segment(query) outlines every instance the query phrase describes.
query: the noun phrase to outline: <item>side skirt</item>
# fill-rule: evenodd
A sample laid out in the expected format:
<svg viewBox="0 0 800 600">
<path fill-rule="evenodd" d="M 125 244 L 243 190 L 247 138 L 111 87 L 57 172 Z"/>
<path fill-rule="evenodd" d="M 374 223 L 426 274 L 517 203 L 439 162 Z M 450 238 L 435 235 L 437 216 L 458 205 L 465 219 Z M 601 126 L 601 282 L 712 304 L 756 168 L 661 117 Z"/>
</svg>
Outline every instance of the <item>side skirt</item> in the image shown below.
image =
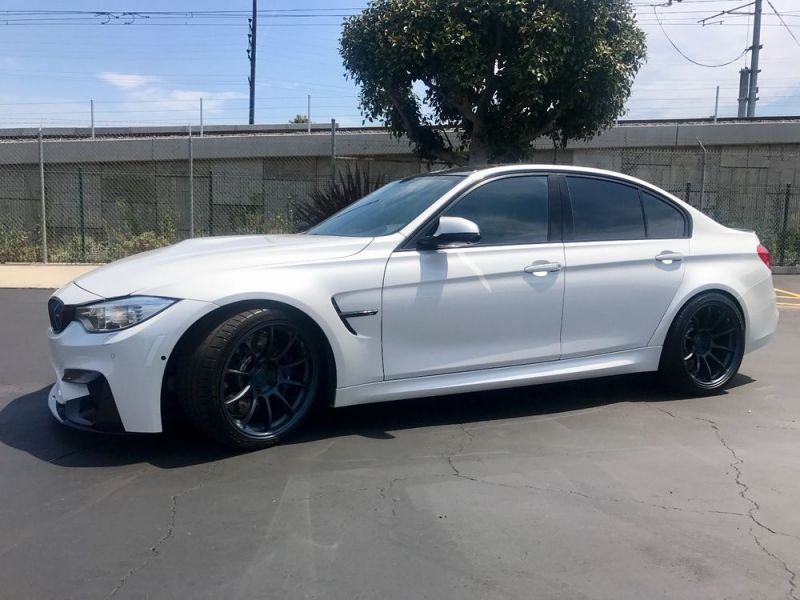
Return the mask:
<svg viewBox="0 0 800 600">
<path fill-rule="evenodd" d="M 513 366 L 385 381 L 341 388 L 337 389 L 334 406 L 338 407 L 419 397 L 454 394 L 502 388 L 519 387 L 537 384 L 651 371 L 657 371 L 662 348 L 658 346 L 623 351 L 588 357 L 583 357 L 526 365 Z"/>
</svg>

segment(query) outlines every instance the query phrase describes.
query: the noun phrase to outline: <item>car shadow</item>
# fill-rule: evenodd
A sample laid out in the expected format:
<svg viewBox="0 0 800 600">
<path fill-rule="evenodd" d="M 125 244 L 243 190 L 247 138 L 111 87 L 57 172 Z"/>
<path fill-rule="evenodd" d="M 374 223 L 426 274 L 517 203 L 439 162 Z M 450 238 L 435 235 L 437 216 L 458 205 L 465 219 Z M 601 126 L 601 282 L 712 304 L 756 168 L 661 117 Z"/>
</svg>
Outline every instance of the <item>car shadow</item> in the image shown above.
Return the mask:
<svg viewBox="0 0 800 600">
<path fill-rule="evenodd" d="M 465 424 L 544 415 L 552 415 L 628 402 L 656 402 L 680 400 L 686 397 L 665 390 L 654 383 L 652 374 L 644 374 L 591 379 L 562 383 L 400 401 L 318 411 L 286 445 L 301 444 L 334 437 L 358 435 L 373 439 L 394 439 L 391 432 L 409 429 Z M 79 431 L 57 423 L 46 406 L 49 386 L 13 399 L 0 412 L 0 443 L 54 465 L 73 468 L 109 467 L 145 463 L 164 469 L 172 469 L 213 462 L 240 454 L 206 439 L 187 426 L 180 426 L 166 434 L 107 434 Z M 739 373 L 728 388 L 750 384 L 756 380 Z"/>
</svg>

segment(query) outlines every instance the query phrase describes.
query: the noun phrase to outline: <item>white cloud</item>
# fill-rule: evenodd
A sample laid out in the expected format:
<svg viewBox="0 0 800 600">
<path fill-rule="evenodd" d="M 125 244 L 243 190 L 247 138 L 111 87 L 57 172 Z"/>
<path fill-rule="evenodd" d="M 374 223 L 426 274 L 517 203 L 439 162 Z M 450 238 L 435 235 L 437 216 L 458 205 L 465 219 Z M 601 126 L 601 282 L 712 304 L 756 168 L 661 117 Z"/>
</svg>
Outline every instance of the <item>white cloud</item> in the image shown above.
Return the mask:
<svg viewBox="0 0 800 600">
<path fill-rule="evenodd" d="M 99 79 L 119 89 L 123 93 L 124 103 L 115 107 L 114 121 L 146 124 L 151 123 L 170 123 L 174 124 L 197 123 L 199 119 L 199 100 L 203 98 L 203 108 L 206 116 L 221 113 L 225 108 L 225 102 L 233 100 L 238 100 L 248 97 L 243 93 L 231 91 L 212 91 L 197 89 L 184 89 L 170 87 L 163 77 L 141 74 L 104 72 L 97 75 Z M 99 106 L 99 121 L 103 121 L 102 106 Z M 110 118 L 107 123 L 114 124 Z"/>
<path fill-rule="evenodd" d="M 113 72 L 103 72 L 98 74 L 98 78 L 114 86 L 124 90 L 130 90 L 142 87 L 149 84 L 158 82 L 160 78 L 152 76 L 137 74 L 132 74 Z"/>
</svg>

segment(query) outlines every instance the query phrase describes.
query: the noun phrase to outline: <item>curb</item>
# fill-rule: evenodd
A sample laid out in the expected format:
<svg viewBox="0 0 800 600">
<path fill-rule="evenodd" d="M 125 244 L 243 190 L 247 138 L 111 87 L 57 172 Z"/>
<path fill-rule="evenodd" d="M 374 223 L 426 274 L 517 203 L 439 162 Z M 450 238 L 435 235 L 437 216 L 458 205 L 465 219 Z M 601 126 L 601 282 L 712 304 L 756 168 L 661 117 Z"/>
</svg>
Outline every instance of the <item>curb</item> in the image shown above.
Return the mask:
<svg viewBox="0 0 800 600">
<path fill-rule="evenodd" d="M 7 263 L 0 265 L 0 289 L 58 289 L 70 281 L 100 266 L 96 264 L 41 264 Z"/>
</svg>

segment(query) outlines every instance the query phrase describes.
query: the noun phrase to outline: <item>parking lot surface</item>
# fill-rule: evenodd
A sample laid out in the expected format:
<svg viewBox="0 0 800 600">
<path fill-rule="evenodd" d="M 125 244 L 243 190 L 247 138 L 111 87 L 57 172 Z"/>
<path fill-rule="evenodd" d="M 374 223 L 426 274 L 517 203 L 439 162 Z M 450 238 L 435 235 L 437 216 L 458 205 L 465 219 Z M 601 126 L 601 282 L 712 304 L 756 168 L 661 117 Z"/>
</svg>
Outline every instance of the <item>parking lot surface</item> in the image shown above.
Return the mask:
<svg viewBox="0 0 800 600">
<path fill-rule="evenodd" d="M 781 323 L 771 345 L 746 357 L 740 374 L 728 392 L 704 398 L 685 398 L 660 390 L 650 376 L 623 377 L 335 410 L 323 413 L 290 443 L 252 454 L 233 454 L 189 432 L 152 436 L 102 436 L 70 430 L 56 423 L 46 408 L 46 392 L 53 379 L 45 345 L 47 290 L 0 290 L 0 585 L 0 598 L 271 598 L 610 598 L 800 598 L 800 277 L 775 277 L 781 298 Z"/>
</svg>

